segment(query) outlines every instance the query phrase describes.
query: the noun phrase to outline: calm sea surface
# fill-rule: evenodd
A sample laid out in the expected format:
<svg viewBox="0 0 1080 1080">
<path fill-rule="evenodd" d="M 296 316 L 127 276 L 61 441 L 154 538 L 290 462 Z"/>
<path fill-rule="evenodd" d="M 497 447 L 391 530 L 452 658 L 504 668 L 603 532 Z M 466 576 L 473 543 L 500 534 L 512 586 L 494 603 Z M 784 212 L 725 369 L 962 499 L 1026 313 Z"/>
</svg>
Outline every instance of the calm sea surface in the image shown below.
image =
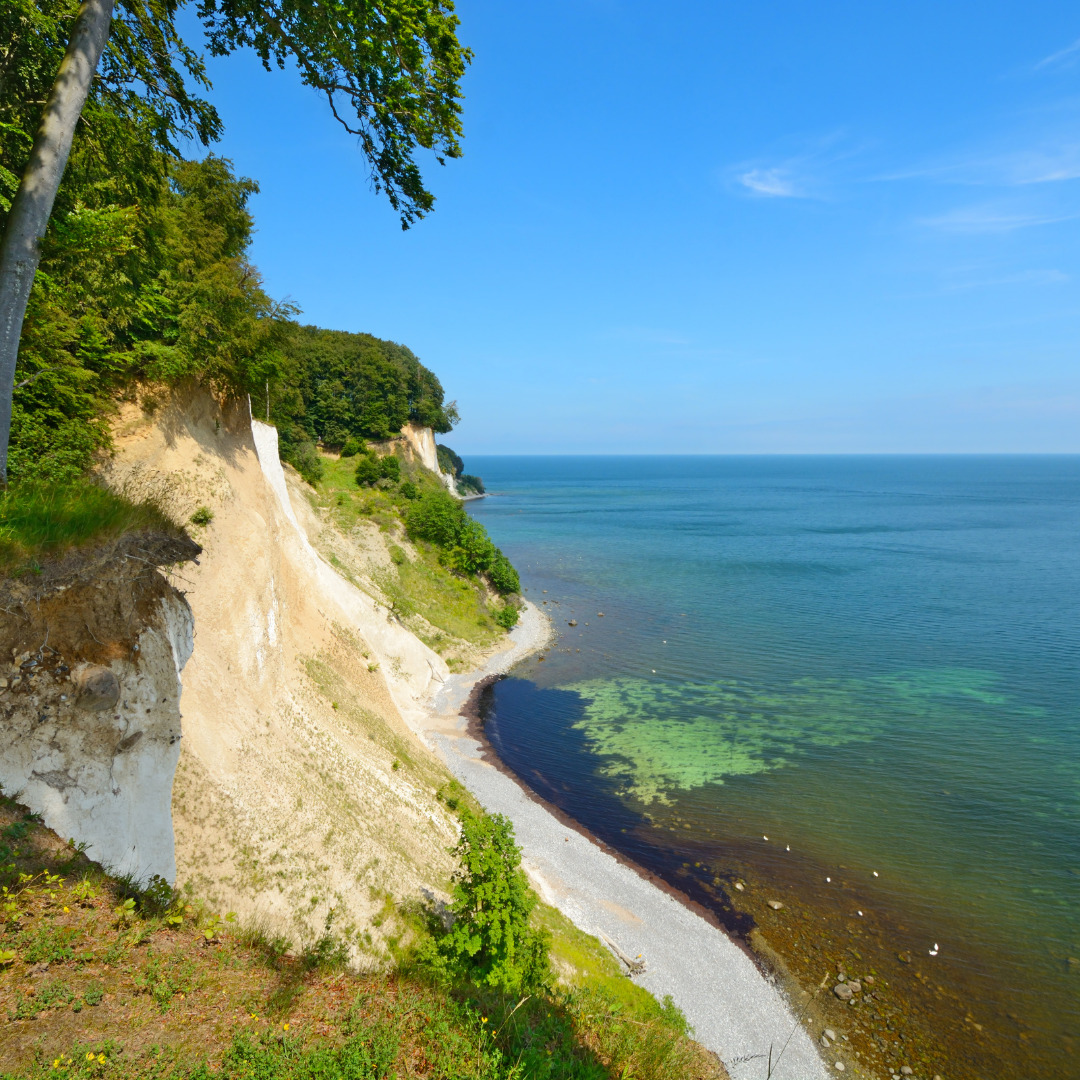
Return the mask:
<svg viewBox="0 0 1080 1080">
<path fill-rule="evenodd" d="M 847 883 L 833 903 L 888 911 L 941 990 L 961 987 L 972 1020 L 1009 1039 L 1035 1075 L 1078 1076 L 1080 997 L 1080 458 L 1076 457 L 471 457 L 467 471 L 481 475 L 492 496 L 469 507 L 519 568 L 530 599 L 545 606 L 561 632 L 558 645 L 496 686 L 487 730 L 498 752 L 526 781 L 599 835 L 694 894 L 724 877 L 724 852 L 754 859 L 775 879 L 788 864 L 830 904 L 830 871 Z"/>
</svg>

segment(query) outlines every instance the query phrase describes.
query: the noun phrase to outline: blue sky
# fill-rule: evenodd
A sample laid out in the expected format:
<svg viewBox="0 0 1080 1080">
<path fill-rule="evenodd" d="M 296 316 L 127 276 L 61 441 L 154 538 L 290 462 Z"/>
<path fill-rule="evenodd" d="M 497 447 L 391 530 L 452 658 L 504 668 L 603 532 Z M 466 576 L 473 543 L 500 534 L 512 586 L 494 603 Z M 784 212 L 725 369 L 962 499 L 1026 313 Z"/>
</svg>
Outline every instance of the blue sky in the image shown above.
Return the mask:
<svg viewBox="0 0 1080 1080">
<path fill-rule="evenodd" d="M 464 420 L 447 441 L 461 453 L 1078 452 L 1080 437 L 1080 9 L 1065 3 L 690 2 L 672 7 L 636 0 L 551 0 L 541 5 L 461 0 L 462 38 L 477 54 L 465 81 L 465 158 L 425 169 L 438 202 L 434 213 L 404 234 L 384 198 L 372 193 L 356 142 L 336 126 L 321 100 L 290 72 L 266 74 L 250 55 L 211 62 L 214 96 L 228 127 L 219 151 L 260 183 L 254 256 L 272 294 L 299 302 L 307 322 L 376 334 L 410 345 L 458 401 Z"/>
</svg>

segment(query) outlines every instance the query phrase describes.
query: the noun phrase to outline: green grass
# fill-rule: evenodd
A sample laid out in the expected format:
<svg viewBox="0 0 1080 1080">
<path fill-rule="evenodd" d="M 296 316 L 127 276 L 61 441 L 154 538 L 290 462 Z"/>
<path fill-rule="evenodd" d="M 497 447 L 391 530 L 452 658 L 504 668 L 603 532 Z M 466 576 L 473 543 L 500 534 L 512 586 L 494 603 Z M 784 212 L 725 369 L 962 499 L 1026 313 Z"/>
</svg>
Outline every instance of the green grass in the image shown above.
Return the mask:
<svg viewBox="0 0 1080 1080">
<path fill-rule="evenodd" d="M 626 976 L 623 966 L 599 939 L 581 930 L 556 908 L 540 902 L 534 913 L 534 922 L 550 934 L 550 954 L 553 966 L 571 986 L 601 993 L 621 1008 L 648 1014 L 655 1006 L 655 1000 L 649 993 Z"/>
<path fill-rule="evenodd" d="M 388 545 L 393 566 L 377 575 L 375 582 L 399 618 L 428 645 L 441 653 L 454 645 L 454 638 L 483 648 L 499 639 L 504 632 L 494 619 L 498 608 L 489 608 L 482 585 L 474 578 L 455 575 L 441 565 L 435 547 L 421 542 L 414 545 L 418 558 L 411 560 L 400 546 L 390 541 Z M 311 500 L 326 512 L 345 535 L 360 522 L 373 522 L 386 532 L 398 528 L 410 503 L 395 487 L 359 487 L 354 478 L 356 458 L 324 458 L 324 473 Z M 442 490 L 438 479 L 424 468 L 402 460 L 402 481 L 411 481 L 419 491 Z M 416 617 L 419 613 L 436 630 L 432 634 Z"/>
<path fill-rule="evenodd" d="M 722 1080 L 723 1070 L 686 1036 L 686 1022 L 674 1007 L 658 1003 L 622 976 L 603 948 L 549 909 L 543 916 L 553 929 L 555 955 L 571 956 L 581 969 L 574 985 L 553 986 L 522 1000 L 463 984 L 442 986 L 405 962 L 398 971 L 356 974 L 343 969 L 341 951 L 319 945 L 293 953 L 288 942 L 251 927 L 226 924 L 201 905 L 158 889 L 132 895 L 131 883 L 109 876 L 10 799 L 0 799 L 0 1079 L 41 1080 L 63 1076 L 100 1080 L 383 1080 L 394 1077 L 443 1080 Z M 43 946 L 52 958 L 46 973 L 39 966 Z"/>
<path fill-rule="evenodd" d="M 60 554 L 70 549 L 115 538 L 129 532 L 151 529 L 177 534 L 177 527 L 158 507 L 148 502 L 136 503 L 88 481 L 65 485 L 20 484 L 0 493 L 0 570 L 12 570 L 35 562 L 38 558 Z"/>
</svg>

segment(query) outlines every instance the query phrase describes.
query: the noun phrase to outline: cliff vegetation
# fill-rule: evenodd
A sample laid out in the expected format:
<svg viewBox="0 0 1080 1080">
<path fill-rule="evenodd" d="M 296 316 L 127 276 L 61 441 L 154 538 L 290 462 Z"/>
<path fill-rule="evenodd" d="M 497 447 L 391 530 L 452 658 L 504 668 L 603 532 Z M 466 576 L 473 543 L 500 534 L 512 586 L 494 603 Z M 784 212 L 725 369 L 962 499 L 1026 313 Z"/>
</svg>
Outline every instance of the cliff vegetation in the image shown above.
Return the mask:
<svg viewBox="0 0 1080 1080">
<path fill-rule="evenodd" d="M 568 976 L 558 981 L 537 970 L 526 994 L 519 979 L 492 980 L 468 963 L 433 968 L 423 960 L 423 947 L 401 949 L 393 972 L 364 974 L 348 970 L 342 950 L 330 933 L 304 947 L 155 882 L 145 890 L 105 872 L 10 799 L 0 799 L 0 1027 L 0 1075 L 7 1080 L 68 1076 L 89 1080 L 185 1078 L 367 1080 L 406 1076 L 447 1080 L 594 1080 L 631 1076 L 646 1080 L 701 1080 L 725 1076 L 713 1058 L 688 1039 L 684 1020 L 670 1005 L 660 1005 L 616 972 L 614 958 L 549 909 L 543 915 L 550 929 L 530 931 L 553 940 L 553 957 Z M 487 823 L 485 835 L 501 834 L 501 845 L 484 867 L 462 875 L 457 942 L 468 939 L 470 903 L 492 875 L 519 876 L 512 840 L 495 820 Z M 437 922 L 414 910 L 405 914 L 434 952 L 447 935 L 422 929 Z"/>
</svg>

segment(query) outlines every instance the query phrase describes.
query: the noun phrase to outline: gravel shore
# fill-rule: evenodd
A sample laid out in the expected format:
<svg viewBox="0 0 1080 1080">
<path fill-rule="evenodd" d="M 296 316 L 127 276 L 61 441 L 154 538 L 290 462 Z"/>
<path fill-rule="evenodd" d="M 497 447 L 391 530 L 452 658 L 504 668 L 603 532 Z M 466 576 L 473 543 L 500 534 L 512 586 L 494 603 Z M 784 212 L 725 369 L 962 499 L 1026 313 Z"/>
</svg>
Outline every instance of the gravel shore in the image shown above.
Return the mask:
<svg viewBox="0 0 1080 1080">
<path fill-rule="evenodd" d="M 544 646 L 554 634 L 548 619 L 530 603 L 511 636 L 512 647 L 492 657 L 480 670 L 447 678 L 431 702 L 428 736 L 441 751 L 449 768 L 489 812 L 503 812 L 513 823 L 525 867 L 540 895 L 588 933 L 605 936 L 631 958 L 642 956 L 646 970 L 633 978 L 659 998 L 669 994 L 694 1027 L 695 1038 L 720 1057 L 734 1080 L 765 1080 L 772 1050 L 772 1080 L 820 1080 L 830 1073 L 785 995 L 727 935 L 577 831 L 568 828 L 523 790 L 519 783 L 483 759 L 481 743 L 467 734 L 467 720 L 460 715 L 473 687 L 484 678 L 506 672 L 521 659 Z"/>
</svg>

